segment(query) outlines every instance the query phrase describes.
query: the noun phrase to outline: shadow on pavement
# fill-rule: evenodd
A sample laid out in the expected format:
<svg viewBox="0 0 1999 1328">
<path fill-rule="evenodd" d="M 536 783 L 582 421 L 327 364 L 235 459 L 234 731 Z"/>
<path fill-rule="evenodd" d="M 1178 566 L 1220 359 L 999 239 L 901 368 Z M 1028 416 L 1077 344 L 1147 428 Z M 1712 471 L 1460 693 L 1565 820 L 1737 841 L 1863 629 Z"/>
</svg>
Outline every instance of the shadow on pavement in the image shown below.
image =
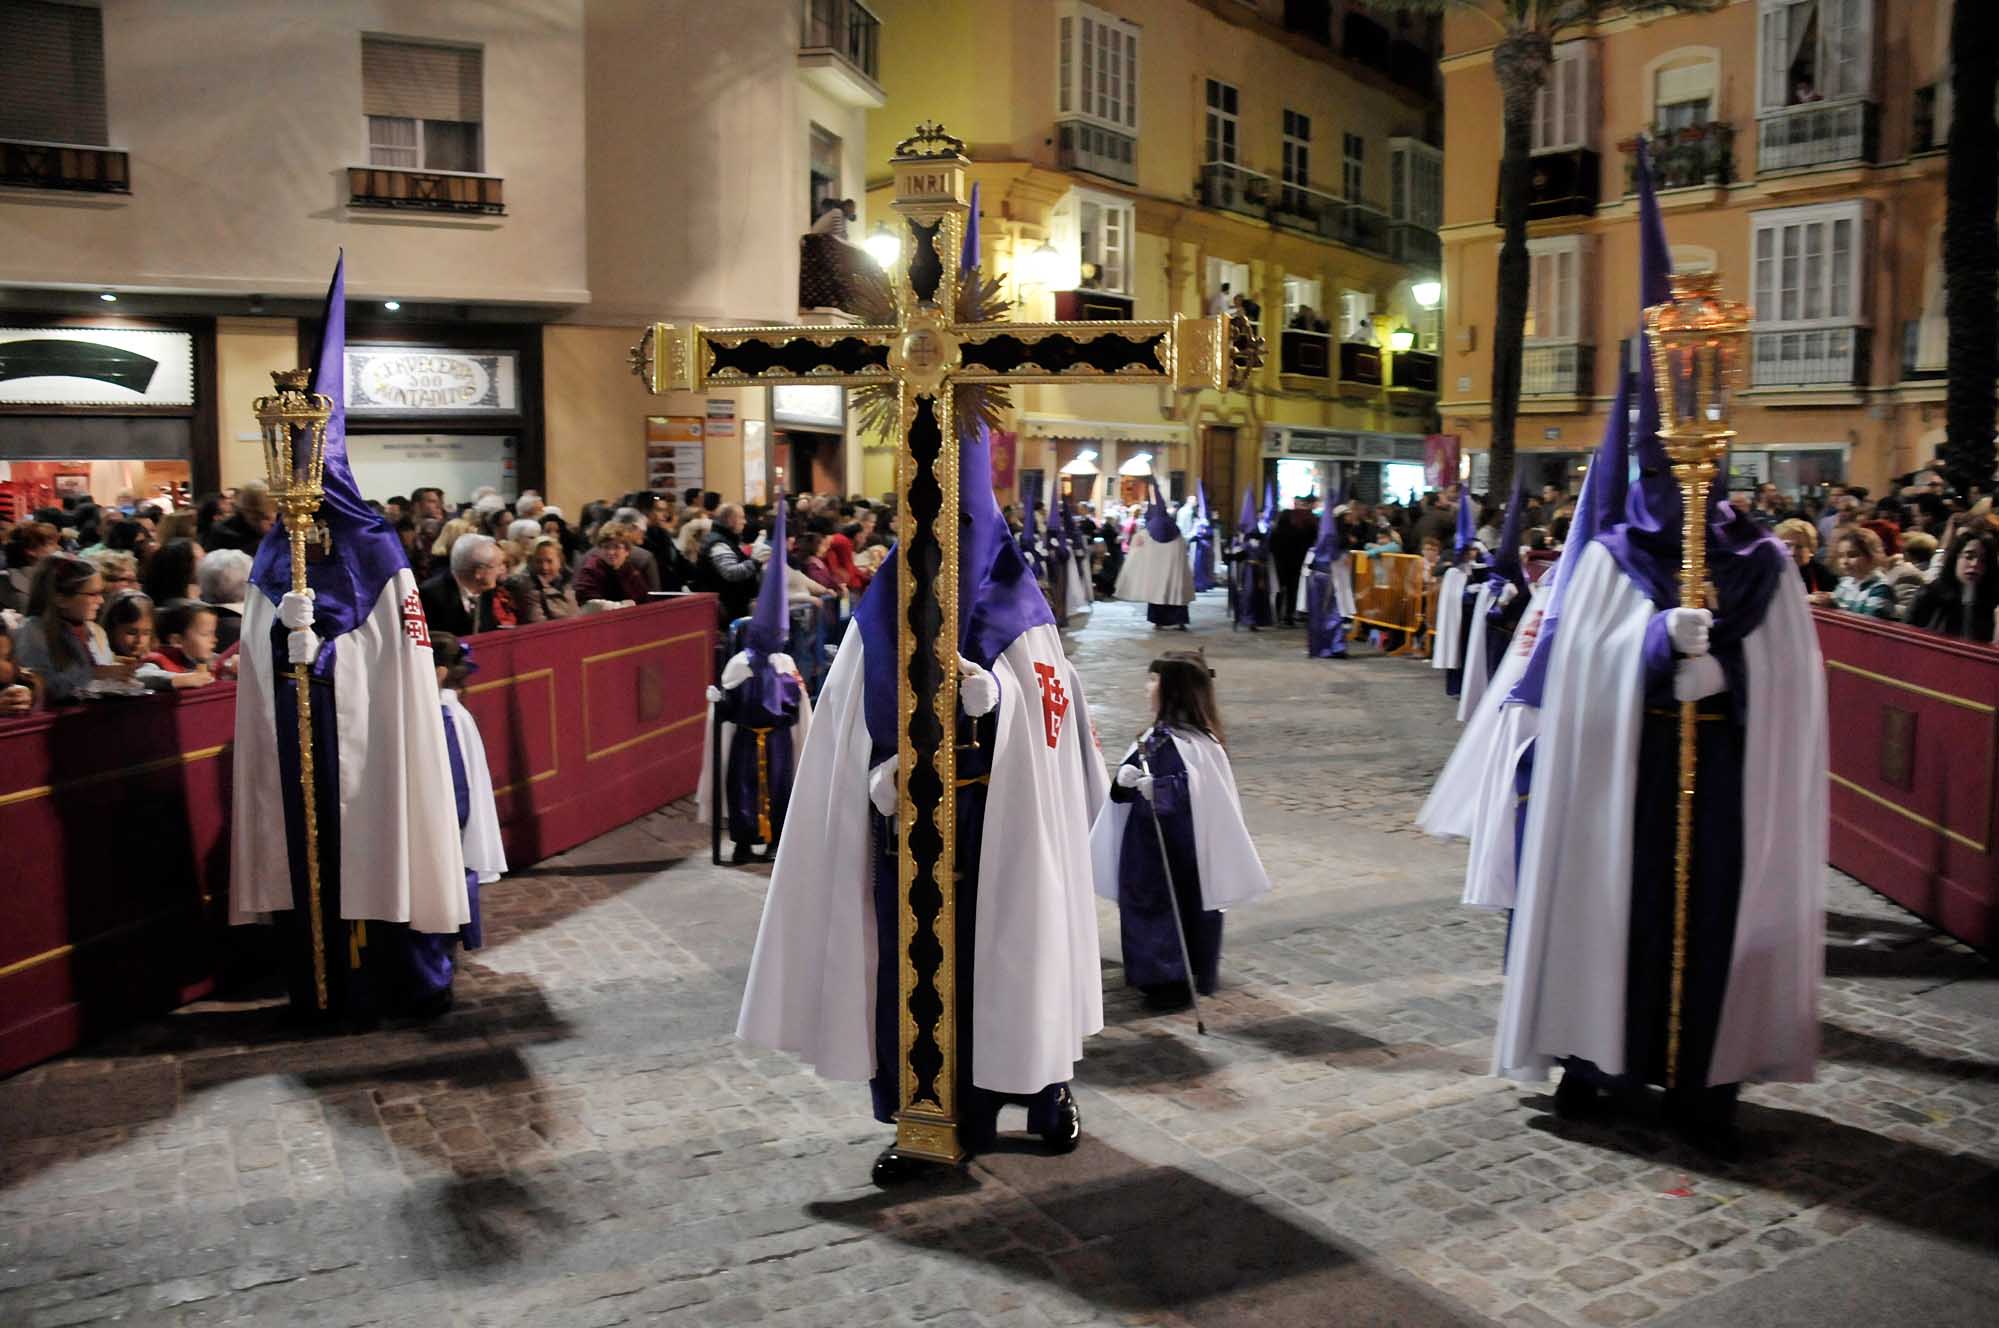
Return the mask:
<svg viewBox="0 0 1999 1328">
<path fill-rule="evenodd" d="M 973 1167 L 980 1188 L 911 1189 L 809 1206 L 814 1216 L 978 1263 L 1009 1275 L 1042 1280 L 1112 1313 L 1142 1316 L 1170 1310 L 1177 1321 L 1195 1325 L 1255 1323 L 1272 1328 L 1340 1323 L 1396 1325 L 1400 1328 L 1481 1324 L 1487 1321 L 1370 1262 L 1368 1257 L 1263 1206 L 1177 1168 L 1149 1166 L 1088 1136 L 1077 1152 L 1059 1159 L 1012 1152 L 982 1156 Z"/>
</svg>

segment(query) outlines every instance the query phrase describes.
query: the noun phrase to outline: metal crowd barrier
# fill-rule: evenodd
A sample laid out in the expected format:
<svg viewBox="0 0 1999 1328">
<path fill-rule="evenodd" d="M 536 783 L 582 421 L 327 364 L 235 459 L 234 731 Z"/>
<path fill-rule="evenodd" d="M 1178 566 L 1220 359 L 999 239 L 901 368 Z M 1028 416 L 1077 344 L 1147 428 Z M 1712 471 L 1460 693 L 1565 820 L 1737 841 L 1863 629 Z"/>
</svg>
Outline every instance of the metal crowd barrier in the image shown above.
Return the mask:
<svg viewBox="0 0 1999 1328">
<path fill-rule="evenodd" d="M 1369 554 L 1352 553 L 1357 622 L 1365 626 L 1403 634 L 1403 641 L 1390 654 L 1422 653 L 1428 626 L 1435 618 L 1435 585 L 1426 576 L 1422 557 L 1410 554 Z"/>
</svg>

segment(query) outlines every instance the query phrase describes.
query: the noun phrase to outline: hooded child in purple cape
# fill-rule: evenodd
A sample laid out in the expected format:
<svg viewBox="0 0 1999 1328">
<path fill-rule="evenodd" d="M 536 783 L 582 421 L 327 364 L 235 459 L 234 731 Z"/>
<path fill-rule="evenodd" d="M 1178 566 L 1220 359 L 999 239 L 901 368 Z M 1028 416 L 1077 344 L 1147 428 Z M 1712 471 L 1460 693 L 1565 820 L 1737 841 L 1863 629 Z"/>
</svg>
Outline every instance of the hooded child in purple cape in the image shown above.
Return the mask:
<svg viewBox="0 0 1999 1328">
<path fill-rule="evenodd" d="M 1447 696 L 1460 696 L 1479 587 L 1488 575 L 1475 538 L 1473 502 L 1468 485 L 1460 485 L 1455 538 L 1440 574 L 1436 624 L 1433 636 L 1431 667 L 1445 671 Z"/>
<path fill-rule="evenodd" d="M 959 706 L 956 717 L 957 1019 L 961 1141 L 974 1153 L 989 1146 L 1002 1104 L 1026 1104 L 1029 1128 L 1058 1152 L 1074 1147 L 1081 1123 L 1067 1086 L 1085 1038 L 1102 1028 L 1101 982 L 1088 841 L 1089 824 L 1108 790 L 1078 674 L 1066 659 L 1051 612 L 1001 517 L 991 486 L 989 442 L 982 431 L 960 441 Z M 888 1123 L 902 1107 L 898 1019 L 898 786 L 897 549 L 865 592 L 826 680 L 800 769 L 750 968 L 737 1034 L 749 1041 L 798 1054 L 826 1078 L 870 1082 L 875 1115 Z M 890 1149 L 877 1165 L 877 1180 L 899 1180 L 915 1164 Z"/>
<path fill-rule="evenodd" d="M 1132 536 L 1130 546 L 1116 582 L 1117 599 L 1147 604 L 1147 620 L 1156 628 L 1188 629 L 1189 607 L 1195 596 L 1191 562 L 1177 523 L 1162 497 L 1155 479 L 1145 516 Z"/>
<path fill-rule="evenodd" d="M 1719 497 L 1706 510 L 1711 609 L 1679 608 L 1681 495 L 1655 427 L 1640 427 L 1632 440 L 1638 475 L 1560 583 L 1557 630 L 1539 655 L 1540 708 L 1496 1056 L 1498 1072 L 1531 1080 L 1562 1064 L 1557 1110 L 1574 1116 L 1604 1109 L 1603 1090 L 1666 1084 L 1668 1117 L 1702 1147 L 1732 1154 L 1736 1094 L 1740 1083 L 1809 1081 L 1816 1066 L 1827 825 L 1825 699 L 1816 636 L 1779 544 Z M 1698 705 L 1696 780 L 1682 988 L 1674 1009 L 1675 858 L 1680 704 Z M 1642 146 L 1639 182 L 1644 303 L 1669 299 L 1665 245 Z M 1652 396 L 1651 356 L 1640 355 L 1640 401 Z M 1677 1051 L 1668 1055 L 1677 1014 Z"/>
<path fill-rule="evenodd" d="M 1216 531 L 1208 506 L 1203 482 L 1197 480 L 1196 500 L 1197 512 L 1193 535 L 1193 548 L 1192 552 L 1194 588 L 1197 593 L 1213 589 L 1219 584 L 1216 577 Z"/>
<path fill-rule="evenodd" d="M 787 500 L 779 494 L 770 545 L 777 555 L 766 568 L 741 649 L 724 666 L 720 686 L 709 687 L 708 742 L 715 741 L 715 722 L 720 720 L 725 754 L 725 814 L 736 865 L 753 861 L 753 845 L 764 844 L 768 858 L 778 846 L 790 799 L 798 748 L 809 730 L 811 709 L 798 666 L 784 650 L 791 634 L 782 558 L 787 544 Z M 712 755 L 703 759 L 698 803 L 703 817 L 712 816 Z"/>
<path fill-rule="evenodd" d="M 1352 529 L 1339 519 L 1345 508 L 1337 496 L 1329 496 L 1322 505 L 1317 540 L 1310 554 L 1309 572 L 1304 589 L 1307 615 L 1307 653 L 1310 658 L 1347 659 L 1348 624 L 1355 611 L 1350 553 Z"/>
<path fill-rule="evenodd" d="M 1265 513 L 1260 521 L 1255 508 L 1253 494 L 1246 491 L 1230 555 L 1231 616 L 1234 627 L 1256 631 L 1273 625 L 1272 569 L 1267 537 L 1270 512 L 1275 500 L 1267 487 Z"/>
</svg>

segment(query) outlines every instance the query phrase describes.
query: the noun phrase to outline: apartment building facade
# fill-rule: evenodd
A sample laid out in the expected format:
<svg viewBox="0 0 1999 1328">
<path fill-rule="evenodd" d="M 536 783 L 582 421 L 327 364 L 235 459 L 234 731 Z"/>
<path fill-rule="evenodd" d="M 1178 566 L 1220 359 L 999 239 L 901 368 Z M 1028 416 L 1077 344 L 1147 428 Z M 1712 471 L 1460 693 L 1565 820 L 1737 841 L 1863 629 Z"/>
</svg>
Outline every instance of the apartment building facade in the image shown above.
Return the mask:
<svg viewBox="0 0 1999 1328">
<path fill-rule="evenodd" d="M 1436 398 L 1437 342 L 1433 299 L 1443 171 L 1438 148 L 1434 23 L 1378 19 L 1357 5 L 1270 0 L 1023 0 L 996 6 L 962 0 L 872 0 L 883 21 L 882 78 L 888 101 L 869 115 L 870 206 L 878 215 L 887 203 L 886 158 L 918 121 L 938 120 L 966 142 L 982 192 L 982 259 L 1024 319 L 1164 318 L 1209 312 L 1239 293 L 1259 305 L 1268 361 L 1246 391 L 1184 398 L 1132 386 L 1034 386 L 1014 393 L 1015 468 L 1001 464 L 1001 491 L 1039 471 L 1044 494 L 1066 490 L 1085 500 L 1135 496 L 1154 475 L 1177 498 L 1202 480 L 1214 507 L 1232 513 L 1242 491 L 1272 477 L 1294 493 L 1345 480 L 1369 492 L 1421 465 Z M 886 488 L 892 458 L 873 440 L 864 457 L 869 489 Z"/>
<path fill-rule="evenodd" d="M 1638 239 L 1630 173 L 1637 135 L 1651 137 L 1664 222 L 1676 267 L 1718 269 L 1727 295 L 1751 305 L 1754 321 L 1743 390 L 1735 401 L 1731 484 L 1739 490 L 1767 480 L 1792 493 L 1839 479 L 1877 486 L 1929 458 L 1943 435 L 1945 333 L 1941 252 L 1948 118 L 1950 0 L 1735 0 L 1716 13 L 1669 15 L 1639 8 L 1560 35 L 1553 75 L 1536 108 L 1529 241 L 1532 266 L 1518 448 L 1527 481 L 1574 484 L 1600 433 L 1638 322 Z M 1443 427 L 1461 438 L 1480 483 L 1490 439 L 1492 334 L 1500 237 L 1495 216 L 1502 105 L 1491 65 L 1492 28 L 1461 15 L 1446 25 Z"/>
<path fill-rule="evenodd" d="M 365 488 L 381 496 L 436 482 L 461 499 L 478 483 L 541 488 L 566 506 L 652 484 L 761 496 L 772 400 L 761 388 L 664 401 L 646 396 L 626 367 L 626 350 L 653 318 L 773 323 L 798 317 L 798 247 L 816 196 L 863 196 L 867 109 L 883 99 L 874 77 L 876 20 L 857 0 L 745 0 L 726 6 L 650 0 L 330 0 L 287 6 L 232 0 L 13 0 L 0 11 L 0 480 L 31 498 L 84 489 L 106 498 L 171 482 L 199 492 L 256 476 L 262 467 L 250 402 L 269 390 L 268 371 L 303 363 L 334 256 L 344 250 L 349 281 L 349 443 Z"/>
</svg>

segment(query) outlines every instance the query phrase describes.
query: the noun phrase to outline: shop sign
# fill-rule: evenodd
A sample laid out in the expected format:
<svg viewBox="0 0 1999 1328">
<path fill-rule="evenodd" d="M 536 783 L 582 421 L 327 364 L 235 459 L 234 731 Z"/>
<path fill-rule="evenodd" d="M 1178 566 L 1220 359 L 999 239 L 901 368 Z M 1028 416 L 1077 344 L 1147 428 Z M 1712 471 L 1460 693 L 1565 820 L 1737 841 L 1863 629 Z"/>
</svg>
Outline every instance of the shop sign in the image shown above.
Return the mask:
<svg viewBox="0 0 1999 1328">
<path fill-rule="evenodd" d="M 840 429 L 845 427 L 845 405 L 843 388 L 830 385 L 792 385 L 772 387 L 772 418 L 779 423 L 811 425 Z"/>
<path fill-rule="evenodd" d="M 709 398 L 706 402 L 706 438 L 725 438 L 734 437 L 736 432 L 735 403 L 732 399 Z"/>
<path fill-rule="evenodd" d="M 20 405 L 137 407 L 186 407 L 194 405 L 193 334 L 184 332 L 82 327 L 59 328 L 0 328 L 0 404 Z"/>
<path fill-rule="evenodd" d="M 418 346 L 349 346 L 346 352 L 346 411 L 355 415 L 461 414 L 518 414 L 517 356 L 509 352 L 470 352 Z"/>
</svg>

